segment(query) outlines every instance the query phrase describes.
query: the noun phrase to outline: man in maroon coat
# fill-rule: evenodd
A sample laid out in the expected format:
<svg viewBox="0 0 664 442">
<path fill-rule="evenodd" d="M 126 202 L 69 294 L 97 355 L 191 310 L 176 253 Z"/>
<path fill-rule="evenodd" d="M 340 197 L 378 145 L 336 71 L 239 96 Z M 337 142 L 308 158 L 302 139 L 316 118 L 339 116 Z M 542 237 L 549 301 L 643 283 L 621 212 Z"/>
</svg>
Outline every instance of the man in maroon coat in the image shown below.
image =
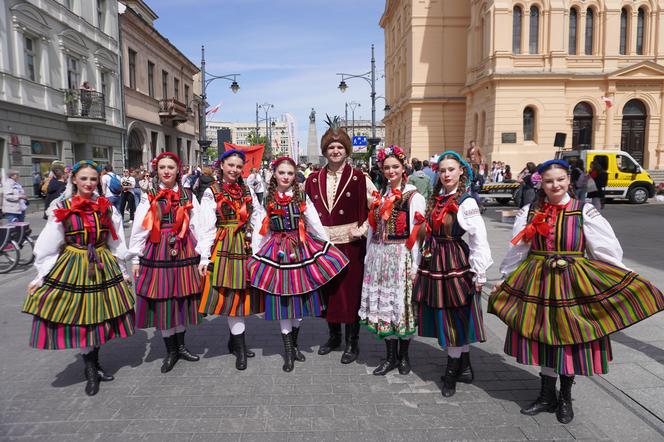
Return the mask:
<svg viewBox="0 0 664 442">
<path fill-rule="evenodd" d="M 346 161 L 352 150 L 352 143 L 347 133 L 338 126 L 338 118 L 328 121 L 330 128 L 322 135 L 321 144 L 322 154 L 327 158 L 327 164 L 321 170 L 311 173 L 307 179 L 305 187 L 306 192 L 316 208 L 322 223 L 326 229 L 332 242 L 349 258 L 349 265 L 336 277 L 321 290 L 327 305 L 325 315 L 329 330 L 329 338 L 319 349 L 318 354 L 324 355 L 340 347 L 342 341 L 341 324 L 345 324 L 345 346 L 340 363 L 348 364 L 356 360 L 359 354 L 359 319 L 358 314 L 363 276 L 366 241 L 363 237 L 368 229 L 367 220 L 369 206 L 373 198 L 372 194 L 376 190 L 370 179 L 360 171 L 352 168 Z"/>
</svg>

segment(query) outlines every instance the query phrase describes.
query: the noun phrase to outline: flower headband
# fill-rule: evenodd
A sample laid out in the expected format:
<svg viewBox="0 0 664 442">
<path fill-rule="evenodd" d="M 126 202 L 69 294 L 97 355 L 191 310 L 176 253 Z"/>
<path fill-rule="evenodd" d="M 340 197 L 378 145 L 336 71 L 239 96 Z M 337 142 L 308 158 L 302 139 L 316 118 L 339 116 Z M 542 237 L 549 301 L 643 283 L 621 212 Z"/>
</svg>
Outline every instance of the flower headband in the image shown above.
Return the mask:
<svg viewBox="0 0 664 442">
<path fill-rule="evenodd" d="M 436 164 L 439 164 L 442 159 L 446 156 L 451 156 L 455 158 L 466 170 L 468 177 L 468 182 L 473 182 L 473 172 L 472 168 L 456 151 L 448 150 L 438 155 L 437 159 Z"/>
<path fill-rule="evenodd" d="M 543 162 L 537 169 L 537 172 L 541 175 L 552 166 L 554 165 L 558 165 L 562 167 L 567 171 L 569 172 L 571 168 L 569 163 L 567 161 L 559 159 L 554 159 Z"/>
<path fill-rule="evenodd" d="M 101 167 L 95 162 L 91 160 L 83 160 L 78 162 L 71 168 L 72 174 L 76 174 L 80 168 L 87 165 L 93 168 L 99 173 L 101 172 Z"/>
<path fill-rule="evenodd" d="M 243 162 L 246 161 L 246 156 L 244 152 L 236 149 L 231 149 L 224 152 L 223 152 L 219 158 L 219 160 L 223 162 L 225 159 L 233 155 L 236 155 L 240 157 L 243 161 Z"/>
<path fill-rule="evenodd" d="M 390 156 L 394 156 L 402 163 L 406 161 L 406 157 L 405 153 L 402 148 L 395 145 L 392 145 L 386 148 L 379 149 L 376 155 L 377 161 L 382 164 L 386 158 Z"/>
<path fill-rule="evenodd" d="M 293 159 L 287 156 L 282 156 L 275 159 L 270 163 L 270 167 L 273 171 L 283 162 L 287 162 L 291 164 L 295 169 L 297 169 L 297 165 Z"/>
</svg>

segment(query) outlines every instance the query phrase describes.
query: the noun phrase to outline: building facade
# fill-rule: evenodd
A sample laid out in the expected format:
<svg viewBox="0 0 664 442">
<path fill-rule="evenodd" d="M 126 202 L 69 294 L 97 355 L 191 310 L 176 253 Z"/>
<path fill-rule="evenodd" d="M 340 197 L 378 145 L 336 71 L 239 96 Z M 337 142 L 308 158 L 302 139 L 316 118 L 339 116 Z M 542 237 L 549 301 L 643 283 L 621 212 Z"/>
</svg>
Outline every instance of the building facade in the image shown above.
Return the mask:
<svg viewBox="0 0 664 442">
<path fill-rule="evenodd" d="M 11 0 L 0 3 L 0 168 L 19 170 L 22 183 L 30 196 L 38 195 L 38 187 L 32 185 L 48 171 L 52 161 L 59 160 L 69 164 L 84 159 L 91 159 L 121 167 L 123 162 L 123 142 L 122 103 L 120 83 L 118 22 L 117 2 L 108 0 Z"/>
<path fill-rule="evenodd" d="M 504 161 L 519 169 L 528 161 L 538 162 L 552 157 L 558 147 L 553 145 L 557 134 L 565 134 L 567 149 L 610 149 L 627 151 L 647 169 L 664 169 L 664 34 L 658 25 L 664 17 L 664 2 L 653 0 L 521 0 L 515 1 L 493 0 L 402 2 L 388 0 L 380 25 L 385 29 L 387 92 L 392 111 L 385 120 L 388 140 L 397 139 L 412 147 L 414 153 L 430 154 L 449 147 L 459 149 L 475 139 L 489 159 Z M 439 57 L 439 64 L 432 63 L 434 53 Z"/>
<path fill-rule="evenodd" d="M 126 7 L 120 17 L 120 28 L 122 44 L 123 75 L 127 141 L 127 167 L 136 167 L 147 164 L 162 151 L 176 152 L 184 164 L 198 164 L 202 158 L 198 143 L 200 100 L 200 69 L 154 28 L 153 23 L 159 16 L 141 0 L 122 0 Z"/>
<path fill-rule="evenodd" d="M 368 138 L 372 138 L 372 129 L 371 120 L 357 119 L 355 120 L 343 120 L 342 128 L 346 131 L 351 138 L 354 136 L 363 136 Z M 378 121 L 376 123 L 376 137 L 381 140 L 376 147 L 377 149 L 385 147 L 385 126 L 382 122 Z M 354 153 L 365 153 L 367 149 L 359 149 L 354 147 Z"/>
<path fill-rule="evenodd" d="M 262 136 L 266 136 L 266 131 L 272 147 L 272 153 L 273 157 L 282 156 L 290 156 L 294 158 L 295 134 L 296 124 L 294 118 L 289 114 L 284 114 L 277 119 L 271 121 L 266 129 L 265 123 L 259 125 L 258 135 Z M 207 137 L 211 142 L 211 146 L 219 146 L 218 134 L 217 130 L 226 129 L 230 130 L 230 142 L 239 145 L 250 145 L 249 137 L 256 133 L 256 122 L 239 122 L 207 121 Z"/>
</svg>

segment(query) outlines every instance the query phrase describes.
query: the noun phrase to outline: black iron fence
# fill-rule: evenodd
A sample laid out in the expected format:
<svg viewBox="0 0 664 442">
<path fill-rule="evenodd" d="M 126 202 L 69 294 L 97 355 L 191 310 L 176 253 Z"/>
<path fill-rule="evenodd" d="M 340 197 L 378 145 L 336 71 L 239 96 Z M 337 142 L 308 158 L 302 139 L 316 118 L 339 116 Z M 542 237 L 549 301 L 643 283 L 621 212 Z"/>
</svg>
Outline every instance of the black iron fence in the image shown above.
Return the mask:
<svg viewBox="0 0 664 442">
<path fill-rule="evenodd" d="M 64 98 L 66 110 L 66 115 L 69 117 L 106 120 L 105 107 L 105 98 L 104 94 L 99 92 L 85 89 L 71 90 L 64 90 Z"/>
</svg>

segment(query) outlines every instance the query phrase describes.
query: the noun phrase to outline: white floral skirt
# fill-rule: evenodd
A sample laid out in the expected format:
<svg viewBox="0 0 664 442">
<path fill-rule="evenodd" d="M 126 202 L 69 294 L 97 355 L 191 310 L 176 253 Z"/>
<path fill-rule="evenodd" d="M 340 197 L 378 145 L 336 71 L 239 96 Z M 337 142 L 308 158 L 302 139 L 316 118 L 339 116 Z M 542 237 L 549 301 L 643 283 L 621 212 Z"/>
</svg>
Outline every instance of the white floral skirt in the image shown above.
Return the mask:
<svg viewBox="0 0 664 442">
<path fill-rule="evenodd" d="M 409 275 L 412 261 L 410 252 L 400 243 L 392 244 L 370 243 L 367 250 L 365 262 L 360 308 L 358 313 L 361 322 L 373 333 L 380 337 L 392 336 L 405 337 L 416 332 L 416 321 L 411 300 L 412 296 L 412 281 Z"/>
</svg>

